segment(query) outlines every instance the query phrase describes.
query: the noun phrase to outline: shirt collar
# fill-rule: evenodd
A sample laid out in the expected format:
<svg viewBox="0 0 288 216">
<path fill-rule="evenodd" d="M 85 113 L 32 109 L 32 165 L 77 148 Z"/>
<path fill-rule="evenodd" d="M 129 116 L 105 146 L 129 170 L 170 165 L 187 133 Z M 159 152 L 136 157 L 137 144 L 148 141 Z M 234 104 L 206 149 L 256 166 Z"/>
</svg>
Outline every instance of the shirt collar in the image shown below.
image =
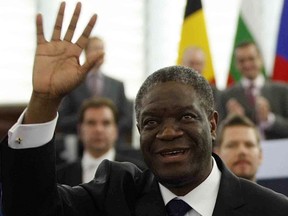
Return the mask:
<svg viewBox="0 0 288 216">
<path fill-rule="evenodd" d="M 216 201 L 217 196 L 219 189 L 221 176 L 221 172 L 218 167 L 214 158 L 212 156 L 213 162 L 213 167 L 211 172 L 207 178 L 198 186 L 190 192 L 184 196 L 179 197 L 178 198 L 183 200 L 187 203 L 196 211 L 201 215 L 204 216 L 211 216 L 213 212 Z M 177 196 L 165 187 L 159 183 L 160 189 L 165 205 L 171 200 L 177 197 Z"/>
<path fill-rule="evenodd" d="M 88 79 L 92 77 L 96 77 L 98 79 L 103 79 L 103 74 L 101 70 L 94 71 L 96 70 L 90 70 L 87 75 L 87 79 Z"/>
<path fill-rule="evenodd" d="M 116 152 L 114 148 L 111 148 L 109 151 L 100 157 L 98 158 L 94 158 L 89 152 L 85 151 L 84 150 L 82 161 L 82 166 L 84 169 L 89 168 L 95 168 L 95 170 L 96 170 L 101 162 L 106 159 L 112 161 L 116 160 L 115 159 Z"/>
<path fill-rule="evenodd" d="M 258 89 L 261 89 L 265 83 L 265 79 L 263 75 L 259 74 L 253 81 L 254 86 Z M 241 83 L 244 88 L 246 88 L 250 86 L 251 82 L 251 80 L 244 77 L 241 79 Z"/>
</svg>

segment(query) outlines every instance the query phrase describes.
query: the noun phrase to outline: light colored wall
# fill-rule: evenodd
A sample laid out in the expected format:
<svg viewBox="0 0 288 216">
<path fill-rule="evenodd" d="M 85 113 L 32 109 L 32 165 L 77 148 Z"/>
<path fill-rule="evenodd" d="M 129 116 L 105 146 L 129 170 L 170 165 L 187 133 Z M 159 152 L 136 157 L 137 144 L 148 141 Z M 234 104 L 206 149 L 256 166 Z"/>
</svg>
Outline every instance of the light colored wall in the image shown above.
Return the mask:
<svg viewBox="0 0 288 216">
<path fill-rule="evenodd" d="M 104 0 L 82 0 L 83 7 L 79 23 L 79 30 L 75 33 L 78 37 L 91 14 L 96 12 L 99 16 L 97 24 L 92 34 L 100 35 L 106 42 L 106 60 L 103 66 L 104 72 L 116 78 L 124 81 L 127 95 L 130 99 L 134 98 L 139 87 L 147 75 L 162 67 L 175 64 L 176 62 L 178 45 L 186 0 Z M 49 1 L 45 0 L 13 0 L 0 2 L 1 16 L 0 23 L 3 31 L 0 36 L 2 51 L 0 66 L 1 85 L 0 90 L 0 104 L 19 103 L 27 102 L 30 96 L 31 88 L 31 75 L 35 45 L 35 18 L 36 12 L 41 12 L 44 17 L 44 28 L 48 40 L 51 35 L 60 0 Z M 226 82 L 239 8 L 241 0 L 202 0 L 204 9 L 217 83 L 218 87 L 224 89 Z M 256 33 L 261 44 L 261 48 L 268 73 L 273 69 L 274 57 L 280 10 L 283 0 L 251 0 L 251 9 L 261 2 L 261 7 L 256 6 L 258 11 L 260 10 L 261 16 L 256 13 L 253 20 L 261 19 L 261 28 Z M 68 22 L 77 0 L 68 0 L 64 26 L 68 26 Z"/>
</svg>

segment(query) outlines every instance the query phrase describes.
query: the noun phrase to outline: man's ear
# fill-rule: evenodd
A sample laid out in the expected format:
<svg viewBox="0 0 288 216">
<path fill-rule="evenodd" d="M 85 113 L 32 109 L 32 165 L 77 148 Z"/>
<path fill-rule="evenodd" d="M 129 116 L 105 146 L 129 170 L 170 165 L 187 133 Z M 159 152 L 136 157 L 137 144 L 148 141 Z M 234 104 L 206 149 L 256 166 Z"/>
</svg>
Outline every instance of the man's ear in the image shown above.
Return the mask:
<svg viewBox="0 0 288 216">
<path fill-rule="evenodd" d="M 213 141 L 216 141 L 217 130 L 218 116 L 218 112 L 214 110 L 210 117 L 210 130 Z"/>
</svg>

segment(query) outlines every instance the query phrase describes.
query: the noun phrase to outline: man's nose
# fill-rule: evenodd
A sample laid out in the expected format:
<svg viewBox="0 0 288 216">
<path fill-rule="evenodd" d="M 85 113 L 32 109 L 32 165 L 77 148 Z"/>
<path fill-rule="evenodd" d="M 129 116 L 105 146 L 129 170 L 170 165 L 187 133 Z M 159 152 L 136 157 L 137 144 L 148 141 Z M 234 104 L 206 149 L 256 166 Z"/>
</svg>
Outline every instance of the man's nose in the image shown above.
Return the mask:
<svg viewBox="0 0 288 216">
<path fill-rule="evenodd" d="M 247 154 L 247 152 L 249 152 L 248 148 L 243 144 L 240 144 L 238 148 L 239 153 L 243 154 Z"/>
<path fill-rule="evenodd" d="M 171 123 L 169 124 L 165 124 L 161 130 L 157 133 L 156 138 L 160 139 L 171 140 L 172 140 L 179 137 L 183 135 L 183 131 L 180 129 L 179 128 L 176 124 Z"/>
<path fill-rule="evenodd" d="M 104 126 L 100 124 L 95 124 L 93 127 L 94 132 L 95 131 L 99 131 L 97 132 L 102 131 L 104 130 Z"/>
</svg>

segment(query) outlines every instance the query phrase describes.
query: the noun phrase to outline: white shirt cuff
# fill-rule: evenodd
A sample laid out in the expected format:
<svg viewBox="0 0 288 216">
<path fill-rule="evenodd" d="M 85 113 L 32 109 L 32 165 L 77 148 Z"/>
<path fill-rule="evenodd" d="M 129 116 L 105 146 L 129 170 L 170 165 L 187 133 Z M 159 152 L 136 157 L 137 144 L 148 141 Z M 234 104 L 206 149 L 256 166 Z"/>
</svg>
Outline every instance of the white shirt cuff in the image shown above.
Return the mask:
<svg viewBox="0 0 288 216">
<path fill-rule="evenodd" d="M 51 121 L 45 123 L 37 124 L 22 124 L 22 123 L 26 109 L 25 109 L 17 121 L 10 129 L 8 132 L 8 146 L 14 149 L 23 149 L 39 147 L 49 142 L 53 137 L 57 122 L 58 116 L 58 112 L 56 118 Z"/>
</svg>

